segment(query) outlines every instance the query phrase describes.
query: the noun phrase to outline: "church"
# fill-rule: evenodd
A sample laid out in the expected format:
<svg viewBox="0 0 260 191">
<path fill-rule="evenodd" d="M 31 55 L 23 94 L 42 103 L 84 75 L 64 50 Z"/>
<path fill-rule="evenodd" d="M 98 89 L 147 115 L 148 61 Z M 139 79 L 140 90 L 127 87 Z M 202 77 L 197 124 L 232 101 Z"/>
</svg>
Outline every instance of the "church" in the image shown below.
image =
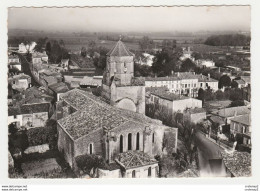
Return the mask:
<svg viewBox="0 0 260 191">
<path fill-rule="evenodd" d="M 107 55 L 107 59 L 106 68 L 103 76 L 102 91 L 102 97 L 110 104 L 116 107 L 129 110 L 135 112 L 145 114 L 145 83 L 144 79 L 134 77 L 134 54 L 130 52 L 120 39 L 113 48 L 109 51 Z"/>
<path fill-rule="evenodd" d="M 110 171 L 103 171 L 100 169 L 99 177 L 115 177 L 119 178 L 123 177 L 134 178 L 156 177 L 158 173 L 158 162 L 153 157 L 157 155 L 162 155 L 175 153 L 177 149 L 177 129 L 163 125 L 161 121 L 152 119 L 144 115 L 145 107 L 144 85 L 136 83 L 133 73 L 133 55 L 120 40 L 107 55 L 107 60 L 106 71 L 104 72 L 103 87 L 102 93 L 100 97 L 94 96 L 92 93 L 77 89 L 71 90 L 61 95 L 56 108 L 58 140 L 58 149 L 63 154 L 65 159 L 73 169 L 76 168 L 76 164 L 75 157 L 83 155 L 92 155 L 93 154 L 101 156 L 106 160 L 108 164 L 118 164 L 120 168 Z"/>
</svg>

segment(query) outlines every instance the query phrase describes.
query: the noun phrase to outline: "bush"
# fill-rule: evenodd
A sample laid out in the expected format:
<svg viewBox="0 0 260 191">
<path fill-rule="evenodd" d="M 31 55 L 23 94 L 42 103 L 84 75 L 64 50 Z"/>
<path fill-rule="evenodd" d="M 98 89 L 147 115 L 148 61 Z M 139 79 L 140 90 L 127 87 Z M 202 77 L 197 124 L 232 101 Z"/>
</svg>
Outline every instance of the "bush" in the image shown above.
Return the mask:
<svg viewBox="0 0 260 191">
<path fill-rule="evenodd" d="M 27 130 L 26 135 L 27 133 L 29 146 L 33 146 L 45 144 L 49 144 L 51 149 L 52 149 L 56 148 L 57 142 L 57 132 L 56 128 L 51 126 L 46 126 L 48 127 L 42 127 L 34 128 Z"/>
<path fill-rule="evenodd" d="M 105 162 L 105 159 L 100 156 L 96 155 L 91 155 L 85 154 L 87 155 L 81 155 L 76 157 L 76 162 L 78 169 L 84 172 L 89 174 L 92 168 L 96 168 L 109 169 L 109 165 Z"/>
</svg>

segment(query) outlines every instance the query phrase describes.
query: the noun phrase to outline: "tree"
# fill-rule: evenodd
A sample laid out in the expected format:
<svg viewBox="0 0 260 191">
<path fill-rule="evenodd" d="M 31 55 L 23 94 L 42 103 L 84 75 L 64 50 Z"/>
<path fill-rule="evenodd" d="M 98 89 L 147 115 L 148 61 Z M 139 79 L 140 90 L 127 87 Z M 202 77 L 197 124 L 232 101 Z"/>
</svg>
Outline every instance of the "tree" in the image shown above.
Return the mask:
<svg viewBox="0 0 260 191">
<path fill-rule="evenodd" d="M 193 58 L 194 56 L 195 60 L 201 59 L 202 58 L 202 54 L 197 52 L 193 52 L 192 55 Z"/>
<path fill-rule="evenodd" d="M 87 53 L 86 47 L 82 47 L 81 50 L 81 55 L 82 57 L 86 57 Z"/>
<path fill-rule="evenodd" d="M 147 51 L 153 48 L 154 46 L 154 44 L 153 40 L 151 40 L 148 36 L 144 36 L 139 42 L 140 49 L 143 51 Z"/>
<path fill-rule="evenodd" d="M 219 89 L 223 88 L 224 87 L 230 87 L 231 85 L 231 80 L 229 76 L 225 75 L 221 76 L 221 78 L 219 80 Z"/>
<path fill-rule="evenodd" d="M 204 91 L 201 87 L 198 92 L 198 98 L 200 101 L 201 99 L 203 103 L 205 99 L 204 95 Z"/>
<path fill-rule="evenodd" d="M 43 52 L 44 48 L 43 47 L 45 46 L 46 42 L 48 39 L 47 37 L 43 38 L 39 38 L 37 42 L 37 45 L 35 47 L 35 51 L 39 52 Z"/>
<path fill-rule="evenodd" d="M 195 70 L 196 66 L 190 59 L 186 59 L 182 64 L 181 67 L 181 71 L 184 72 L 191 72 Z"/>
<path fill-rule="evenodd" d="M 50 56 L 51 50 L 51 43 L 49 42 L 47 42 L 45 50 L 48 56 Z"/>
</svg>

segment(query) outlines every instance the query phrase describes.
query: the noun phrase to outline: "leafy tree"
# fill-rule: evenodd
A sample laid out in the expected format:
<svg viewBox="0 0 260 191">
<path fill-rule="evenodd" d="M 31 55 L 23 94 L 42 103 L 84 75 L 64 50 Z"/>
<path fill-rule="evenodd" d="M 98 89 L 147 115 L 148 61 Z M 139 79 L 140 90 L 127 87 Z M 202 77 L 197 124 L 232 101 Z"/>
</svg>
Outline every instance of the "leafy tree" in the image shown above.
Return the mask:
<svg viewBox="0 0 260 191">
<path fill-rule="evenodd" d="M 143 51 L 147 51 L 152 49 L 154 47 L 154 43 L 153 40 L 151 40 L 148 36 L 144 36 L 139 42 L 140 49 Z"/>
<path fill-rule="evenodd" d="M 37 52 L 43 52 L 45 44 L 47 43 L 45 42 L 49 39 L 46 37 L 44 38 L 39 38 L 37 42 L 37 46 L 36 44 L 35 49 Z"/>
<path fill-rule="evenodd" d="M 231 85 L 231 80 L 229 76 L 225 75 L 221 76 L 221 78 L 219 80 L 219 87 L 220 89 L 224 87 L 230 87 Z"/>
<path fill-rule="evenodd" d="M 250 36 L 240 35 L 242 34 L 237 34 L 233 35 L 230 34 L 226 35 L 214 35 L 207 38 L 205 42 L 206 45 L 217 46 L 244 46 L 249 45 L 251 39 Z"/>
<path fill-rule="evenodd" d="M 52 43 L 48 42 L 47 41 L 45 50 L 48 56 L 50 55 L 51 51 L 51 44 Z"/>
<path fill-rule="evenodd" d="M 181 67 L 181 71 L 186 72 L 191 72 L 195 70 L 196 66 L 190 59 L 186 59 L 182 64 Z"/>
<path fill-rule="evenodd" d="M 198 92 L 198 98 L 200 101 L 201 99 L 203 103 L 205 99 L 204 92 L 204 91 L 201 87 Z"/>
<path fill-rule="evenodd" d="M 202 59 L 202 57 L 203 57 L 201 53 L 195 52 L 193 52 L 192 55 L 193 58 L 194 56 L 195 60 Z"/>
<path fill-rule="evenodd" d="M 87 53 L 86 47 L 82 47 L 81 50 L 81 55 L 82 57 L 86 57 Z"/>
</svg>

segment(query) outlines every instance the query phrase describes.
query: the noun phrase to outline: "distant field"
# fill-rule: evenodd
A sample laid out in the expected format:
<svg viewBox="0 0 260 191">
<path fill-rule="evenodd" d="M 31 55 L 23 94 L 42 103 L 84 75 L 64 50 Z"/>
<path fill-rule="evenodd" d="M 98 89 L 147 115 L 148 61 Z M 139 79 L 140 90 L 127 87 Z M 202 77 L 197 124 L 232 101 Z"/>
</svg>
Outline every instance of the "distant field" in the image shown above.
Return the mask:
<svg viewBox="0 0 260 191">
<path fill-rule="evenodd" d="M 65 45 L 68 50 L 73 51 L 77 51 L 81 50 L 81 49 L 83 46 L 88 47 L 88 41 L 84 42 L 80 42 L 76 44 L 74 43 L 66 43 L 65 41 Z M 102 40 L 98 40 L 97 45 L 98 46 L 102 46 L 108 49 L 112 49 L 116 42 L 117 41 L 110 41 L 104 40 L 106 41 Z M 126 42 L 125 41 L 126 46 L 131 50 L 140 50 L 140 48 L 137 42 L 132 43 Z"/>
<path fill-rule="evenodd" d="M 205 53 L 213 52 L 218 51 L 226 51 L 228 50 L 227 47 L 223 47 L 211 46 L 203 44 L 177 44 L 178 47 L 191 47 L 191 50 L 196 52 Z"/>
</svg>

